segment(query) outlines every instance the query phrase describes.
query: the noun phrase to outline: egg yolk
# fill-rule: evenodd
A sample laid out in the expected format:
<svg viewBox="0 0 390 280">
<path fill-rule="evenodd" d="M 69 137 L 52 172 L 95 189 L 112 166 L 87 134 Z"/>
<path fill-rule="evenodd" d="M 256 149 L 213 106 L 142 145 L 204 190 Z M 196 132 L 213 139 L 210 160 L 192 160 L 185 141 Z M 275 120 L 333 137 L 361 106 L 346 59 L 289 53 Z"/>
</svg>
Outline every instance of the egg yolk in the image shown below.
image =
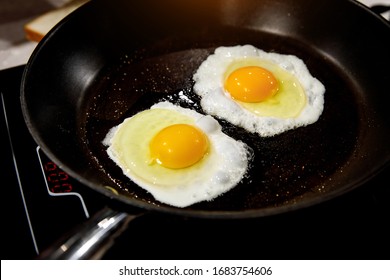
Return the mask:
<svg viewBox="0 0 390 280">
<path fill-rule="evenodd" d="M 279 88 L 279 84 L 277 80 L 271 72 L 261 67 L 257 66 L 248 66 L 235 69 L 227 78 L 224 85 L 225 89 L 231 96 L 234 99 L 244 102 L 252 103 L 264 101 L 266 99 L 275 95 Z"/>
<path fill-rule="evenodd" d="M 162 129 L 151 141 L 149 145 L 152 159 L 152 163 L 156 162 L 161 165 L 168 168 L 176 169 L 188 167 L 196 163 L 203 158 L 207 151 L 209 144 L 207 136 L 199 129 L 191 125 L 185 124 L 175 124 Z"/>
</svg>

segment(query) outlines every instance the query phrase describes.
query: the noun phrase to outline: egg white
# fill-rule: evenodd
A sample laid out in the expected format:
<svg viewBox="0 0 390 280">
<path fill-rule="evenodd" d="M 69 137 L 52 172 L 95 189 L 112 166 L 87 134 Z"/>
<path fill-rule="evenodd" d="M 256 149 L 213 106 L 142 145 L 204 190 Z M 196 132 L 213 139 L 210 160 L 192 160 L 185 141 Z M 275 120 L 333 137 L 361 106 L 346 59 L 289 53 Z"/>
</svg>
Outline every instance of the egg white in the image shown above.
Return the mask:
<svg viewBox="0 0 390 280">
<path fill-rule="evenodd" d="M 223 133 L 220 125 L 213 117 L 203 115 L 192 110 L 180 107 L 168 102 L 160 102 L 148 109 L 126 119 L 120 124 L 109 131 L 103 142 L 107 149 L 108 156 L 122 169 L 123 173 L 139 186 L 152 194 L 156 200 L 177 207 L 186 207 L 198 202 L 211 200 L 231 189 L 239 183 L 247 171 L 250 154 L 250 149 L 244 142 L 237 141 Z M 181 169 L 174 169 L 166 168 L 158 164 L 151 164 L 149 146 L 151 139 L 162 129 L 168 125 L 183 123 L 194 125 L 199 128 L 207 135 L 210 145 L 208 154 L 199 162 L 189 167 Z"/>
<path fill-rule="evenodd" d="M 193 76 L 195 83 L 193 88 L 195 93 L 201 97 L 201 105 L 204 111 L 208 114 L 222 118 L 253 133 L 257 133 L 261 136 L 266 137 L 273 136 L 294 128 L 311 124 L 318 120 L 323 111 L 325 87 L 319 80 L 312 76 L 304 62 L 299 58 L 293 55 L 289 55 L 274 53 L 268 53 L 251 45 L 242 45 L 244 46 L 220 47 L 215 50 L 214 54 L 210 55 L 199 67 Z M 306 101 L 304 107 L 296 116 L 282 117 L 278 116 L 277 112 L 272 116 L 272 112 L 267 115 L 256 114 L 247 109 L 238 102 L 234 101 L 224 89 L 224 82 L 226 75 L 226 71 L 235 64 L 247 64 L 247 61 L 252 61 L 259 60 L 265 61 L 270 64 L 276 65 L 296 77 L 305 95 Z"/>
</svg>

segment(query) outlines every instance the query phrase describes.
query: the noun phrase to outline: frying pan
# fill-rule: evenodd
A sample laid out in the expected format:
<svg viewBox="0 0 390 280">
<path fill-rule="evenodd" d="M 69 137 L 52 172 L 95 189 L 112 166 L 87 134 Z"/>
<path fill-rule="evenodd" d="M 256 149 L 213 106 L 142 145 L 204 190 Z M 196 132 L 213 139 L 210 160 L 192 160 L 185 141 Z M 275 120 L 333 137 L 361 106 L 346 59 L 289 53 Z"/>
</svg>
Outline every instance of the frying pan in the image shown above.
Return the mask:
<svg viewBox="0 0 390 280">
<path fill-rule="evenodd" d="M 312 206 L 336 197 L 355 189 L 374 177 L 390 163 L 390 127 L 388 83 L 390 79 L 390 25 L 382 18 L 355 1 L 265 0 L 231 0 L 101 1 L 97 0 L 88 3 L 75 11 L 53 28 L 37 47 L 28 62 L 22 78 L 21 91 L 21 106 L 26 123 L 34 139 L 47 155 L 65 171 L 84 185 L 107 197 L 108 210 L 103 210 L 97 220 L 110 218 L 126 225 L 135 215 L 149 211 L 203 218 L 244 218 L 269 216 Z M 151 195 L 132 183 L 108 157 L 101 142 L 109 129 L 129 117 L 161 100 L 168 100 L 182 106 L 200 111 L 199 100 L 192 90 L 192 76 L 203 60 L 219 46 L 230 46 L 250 44 L 267 51 L 296 55 L 304 61 L 312 75 L 319 79 L 326 87 L 324 112 L 316 123 L 289 131 L 273 137 L 263 138 L 232 125 L 218 117 L 225 133 L 248 144 L 254 151 L 248 175 L 232 190 L 211 201 L 202 202 L 185 208 L 175 208 L 156 201 Z M 182 92 L 187 99 L 180 98 Z"/>
</svg>

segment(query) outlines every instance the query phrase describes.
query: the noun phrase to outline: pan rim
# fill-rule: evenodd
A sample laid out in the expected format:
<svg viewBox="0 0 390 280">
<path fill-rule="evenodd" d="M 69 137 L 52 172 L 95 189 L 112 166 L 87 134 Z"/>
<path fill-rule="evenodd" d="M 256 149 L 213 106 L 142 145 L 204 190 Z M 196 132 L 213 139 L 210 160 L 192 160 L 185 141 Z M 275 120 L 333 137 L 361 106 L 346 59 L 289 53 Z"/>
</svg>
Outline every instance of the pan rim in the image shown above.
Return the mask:
<svg viewBox="0 0 390 280">
<path fill-rule="evenodd" d="M 21 101 L 23 116 L 26 122 L 28 128 L 35 141 L 47 155 L 51 159 L 61 168 L 70 175 L 85 185 L 90 187 L 95 190 L 112 199 L 114 198 L 128 205 L 138 207 L 142 209 L 180 215 L 207 218 L 205 217 L 216 218 L 250 218 L 268 216 L 283 213 L 308 207 L 319 203 L 319 201 L 324 202 L 358 187 L 362 185 L 378 174 L 390 164 L 390 156 L 384 164 L 379 166 L 365 177 L 360 180 L 343 188 L 340 194 L 340 190 L 336 192 L 329 192 L 320 198 L 316 198 L 305 203 L 293 204 L 270 209 L 266 208 L 253 209 L 249 210 L 229 211 L 198 210 L 184 209 L 154 205 L 150 203 L 123 196 L 117 196 L 104 188 L 104 186 L 94 184 L 89 181 L 76 172 L 70 167 L 63 163 L 61 159 L 57 157 L 50 147 L 45 144 L 45 140 L 38 136 L 37 131 L 26 109 L 27 106 L 24 94 L 25 90 L 25 81 L 31 71 L 31 67 L 34 62 L 35 57 L 39 56 L 39 52 L 42 51 L 44 45 L 54 35 L 56 30 L 66 23 L 72 15 L 70 15 L 59 23 L 38 46 L 34 51 L 26 66 L 22 76 L 21 91 Z M 380 16 L 371 11 L 365 5 L 353 0 L 348 1 L 359 6 L 383 22 L 390 28 L 390 23 Z M 85 4 L 90 6 L 90 3 Z M 79 8 L 84 10 L 84 7 Z"/>
</svg>

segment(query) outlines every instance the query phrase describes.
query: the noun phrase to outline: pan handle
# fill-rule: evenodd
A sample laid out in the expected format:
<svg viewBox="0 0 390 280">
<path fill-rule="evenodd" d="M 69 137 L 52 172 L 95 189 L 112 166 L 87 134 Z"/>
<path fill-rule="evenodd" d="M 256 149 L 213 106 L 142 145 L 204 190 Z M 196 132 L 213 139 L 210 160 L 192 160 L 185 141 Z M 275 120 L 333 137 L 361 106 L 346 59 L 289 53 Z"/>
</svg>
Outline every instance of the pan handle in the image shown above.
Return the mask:
<svg viewBox="0 0 390 280">
<path fill-rule="evenodd" d="M 92 217 L 65 237 L 42 253 L 38 257 L 39 259 L 54 260 L 58 260 L 65 259 L 70 260 L 93 259 L 100 259 L 104 254 L 114 243 L 114 239 L 122 233 L 127 227 L 129 222 L 143 214 L 136 214 L 134 215 L 123 212 L 119 212 L 107 207 L 98 212 Z"/>
</svg>

